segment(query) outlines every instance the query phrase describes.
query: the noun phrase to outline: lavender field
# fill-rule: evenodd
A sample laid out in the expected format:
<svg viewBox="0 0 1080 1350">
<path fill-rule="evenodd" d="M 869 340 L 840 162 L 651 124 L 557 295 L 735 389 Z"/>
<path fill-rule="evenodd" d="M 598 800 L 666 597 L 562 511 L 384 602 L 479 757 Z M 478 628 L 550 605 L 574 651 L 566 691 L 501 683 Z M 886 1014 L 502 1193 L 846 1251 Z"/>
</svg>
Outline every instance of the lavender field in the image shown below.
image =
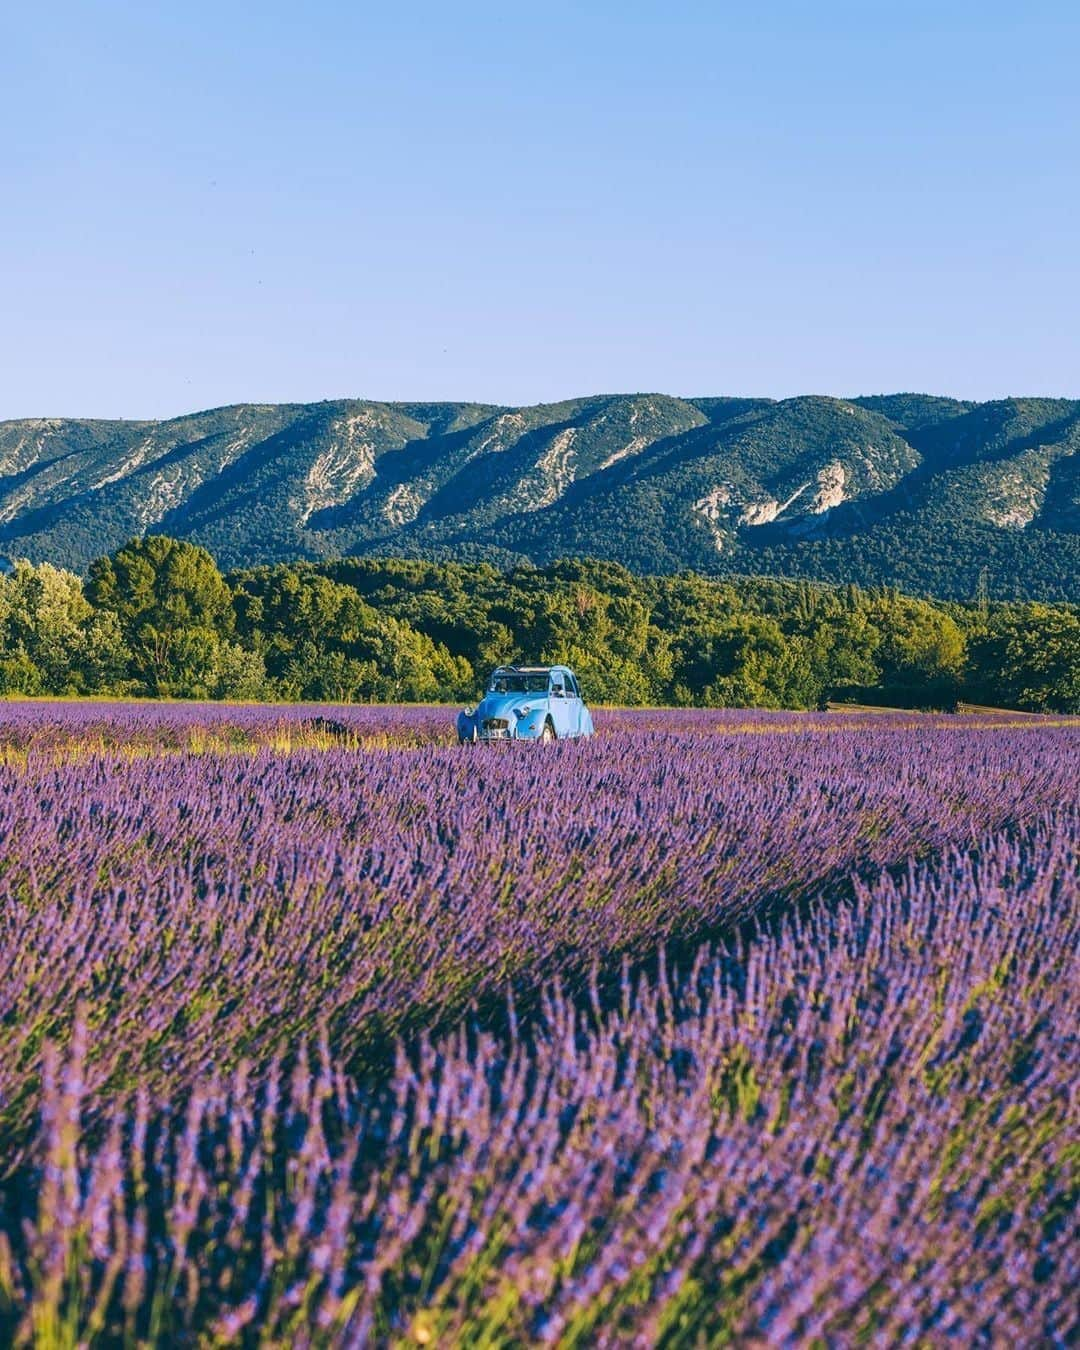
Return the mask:
<svg viewBox="0 0 1080 1350">
<path fill-rule="evenodd" d="M 1080 1057 L 1080 723 L 1070 720 L 682 711 L 599 712 L 592 743 L 458 748 L 446 708 L 308 708 L 24 703 L 0 710 L 0 1341 L 37 1345 L 1070 1345 L 1077 1341 L 1077 1062 Z"/>
</svg>

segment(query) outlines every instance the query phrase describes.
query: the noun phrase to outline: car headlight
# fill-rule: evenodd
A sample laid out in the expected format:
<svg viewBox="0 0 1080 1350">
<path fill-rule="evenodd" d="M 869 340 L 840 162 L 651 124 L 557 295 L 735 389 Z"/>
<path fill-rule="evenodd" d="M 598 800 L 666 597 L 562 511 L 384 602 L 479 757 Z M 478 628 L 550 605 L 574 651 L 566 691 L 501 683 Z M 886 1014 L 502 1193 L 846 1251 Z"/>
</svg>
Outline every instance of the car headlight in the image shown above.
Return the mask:
<svg viewBox="0 0 1080 1350">
<path fill-rule="evenodd" d="M 515 710 L 516 714 L 519 718 L 523 718 L 529 715 L 531 711 L 531 709 L 527 704 L 526 706 L 519 708 Z"/>
</svg>

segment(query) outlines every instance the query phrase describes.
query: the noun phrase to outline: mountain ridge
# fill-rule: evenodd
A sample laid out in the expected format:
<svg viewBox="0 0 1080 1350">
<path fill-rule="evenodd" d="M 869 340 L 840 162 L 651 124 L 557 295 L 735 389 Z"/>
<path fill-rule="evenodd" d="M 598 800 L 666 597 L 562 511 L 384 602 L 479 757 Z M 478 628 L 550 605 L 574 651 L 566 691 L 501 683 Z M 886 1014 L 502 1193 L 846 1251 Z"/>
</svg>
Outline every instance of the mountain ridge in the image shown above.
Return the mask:
<svg viewBox="0 0 1080 1350">
<path fill-rule="evenodd" d="M 654 394 L 597 394 L 532 406 L 339 399 L 310 404 L 233 404 L 167 419 L 37 418 L 0 422 L 0 552 L 82 569 L 135 534 L 165 533 L 203 543 L 226 568 L 298 558 L 387 555 L 542 563 L 568 555 L 606 557 L 643 572 L 761 573 L 876 584 L 965 599 L 980 591 L 1007 598 L 1075 599 L 1080 563 L 1080 400 L 1012 398 L 983 403 L 910 393 L 839 398 L 819 394 L 775 399 Z"/>
</svg>

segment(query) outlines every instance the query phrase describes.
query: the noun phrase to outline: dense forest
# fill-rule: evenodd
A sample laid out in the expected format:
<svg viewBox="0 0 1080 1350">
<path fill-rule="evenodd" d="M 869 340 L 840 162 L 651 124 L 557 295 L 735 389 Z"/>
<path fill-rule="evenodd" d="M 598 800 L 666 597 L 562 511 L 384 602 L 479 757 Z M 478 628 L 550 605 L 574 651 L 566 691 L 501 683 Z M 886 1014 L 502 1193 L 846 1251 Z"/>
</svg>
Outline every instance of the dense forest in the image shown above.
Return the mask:
<svg viewBox="0 0 1080 1350">
<path fill-rule="evenodd" d="M 930 602 L 894 590 L 755 578 L 707 579 L 696 574 L 637 577 L 615 562 L 571 560 L 544 567 L 363 559 L 271 565 L 222 573 L 207 550 L 163 535 L 133 541 L 91 564 L 86 580 L 52 565 L 21 562 L 0 579 L 0 695 L 93 694 L 225 699 L 458 701 L 474 697 L 491 667 L 503 661 L 561 661 L 575 667 L 588 699 L 602 703 L 812 708 L 832 699 L 949 708 L 959 699 L 1036 711 L 1080 712 L 1080 608 L 1031 602 Z"/>
</svg>

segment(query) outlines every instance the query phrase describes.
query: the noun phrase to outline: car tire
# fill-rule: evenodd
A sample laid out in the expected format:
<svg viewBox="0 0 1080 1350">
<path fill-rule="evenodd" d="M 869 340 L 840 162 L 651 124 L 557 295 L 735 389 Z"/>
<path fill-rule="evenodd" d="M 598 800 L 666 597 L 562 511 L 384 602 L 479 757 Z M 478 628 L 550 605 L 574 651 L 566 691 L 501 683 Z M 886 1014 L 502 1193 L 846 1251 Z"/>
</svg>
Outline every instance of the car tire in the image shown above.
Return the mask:
<svg viewBox="0 0 1080 1350">
<path fill-rule="evenodd" d="M 541 743 L 551 743 L 557 740 L 557 736 L 552 724 L 549 719 L 544 724 L 540 737 Z"/>
</svg>

